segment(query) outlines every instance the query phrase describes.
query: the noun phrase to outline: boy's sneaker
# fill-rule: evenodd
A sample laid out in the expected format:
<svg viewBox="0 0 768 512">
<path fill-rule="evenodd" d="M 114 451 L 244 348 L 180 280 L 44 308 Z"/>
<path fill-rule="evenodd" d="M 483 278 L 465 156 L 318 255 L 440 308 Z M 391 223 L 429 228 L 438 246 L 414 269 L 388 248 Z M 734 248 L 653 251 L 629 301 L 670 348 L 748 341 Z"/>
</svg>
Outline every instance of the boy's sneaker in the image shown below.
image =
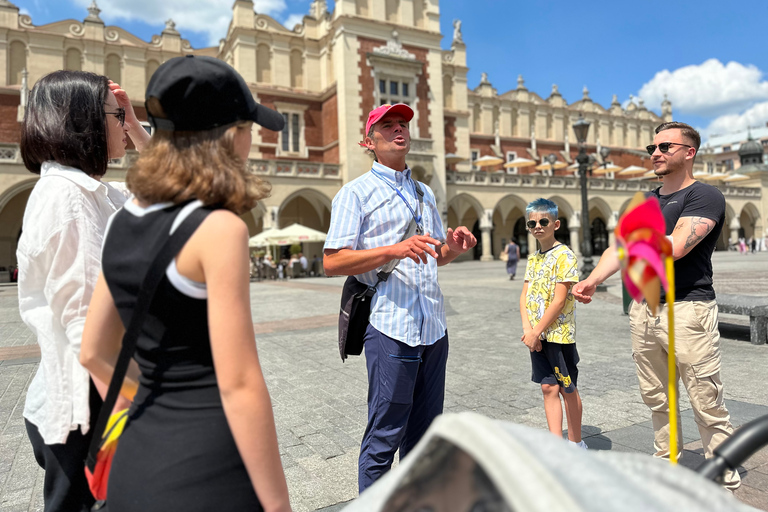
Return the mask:
<svg viewBox="0 0 768 512">
<path fill-rule="evenodd" d="M 583 440 L 578 443 L 577 443 L 570 441 L 568 442 L 577 447 L 581 449 L 586 450 L 589 448 Z"/>
</svg>

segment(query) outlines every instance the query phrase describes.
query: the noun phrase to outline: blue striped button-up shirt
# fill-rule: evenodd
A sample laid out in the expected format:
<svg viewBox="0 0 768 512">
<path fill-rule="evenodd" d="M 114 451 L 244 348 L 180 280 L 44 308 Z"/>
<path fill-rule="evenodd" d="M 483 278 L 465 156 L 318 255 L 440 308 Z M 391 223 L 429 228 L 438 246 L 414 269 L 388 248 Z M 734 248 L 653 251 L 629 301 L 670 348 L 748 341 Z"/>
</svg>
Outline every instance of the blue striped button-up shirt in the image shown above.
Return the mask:
<svg viewBox="0 0 768 512">
<path fill-rule="evenodd" d="M 401 239 L 412 218 L 411 212 L 395 189 L 399 190 L 414 211 L 418 212 L 418 198 L 409 168 L 402 172 L 397 172 L 375 161 L 371 171 L 345 185 L 333 200 L 330 226 L 324 249 L 347 249 L 362 250 L 397 244 Z M 446 334 L 446 322 L 443 296 L 438 283 L 436 259 L 429 257 L 426 264 L 418 264 L 408 258 L 401 260 L 387 281 L 379 283 L 372 302 L 370 321 L 371 325 L 384 334 L 410 346 L 432 345 Z M 424 232 L 436 239 L 443 240 L 445 236 L 441 218 L 436 206 L 434 194 L 430 188 L 421 183 L 424 192 L 422 218 Z M 377 282 L 377 269 L 355 276 L 362 283 L 373 285 Z"/>
</svg>

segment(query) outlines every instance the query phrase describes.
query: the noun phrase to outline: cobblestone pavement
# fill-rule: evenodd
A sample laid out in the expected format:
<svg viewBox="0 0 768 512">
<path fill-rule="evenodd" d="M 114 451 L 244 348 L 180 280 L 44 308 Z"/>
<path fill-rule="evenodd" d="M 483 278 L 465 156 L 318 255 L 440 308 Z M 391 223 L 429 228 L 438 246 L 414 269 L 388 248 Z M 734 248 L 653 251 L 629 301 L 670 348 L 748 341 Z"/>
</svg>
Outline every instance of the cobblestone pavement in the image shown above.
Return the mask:
<svg viewBox="0 0 768 512">
<path fill-rule="evenodd" d="M 336 321 L 342 278 L 253 283 L 251 287 L 253 317 L 261 360 L 272 397 L 283 463 L 295 511 L 335 510 L 356 497 L 357 456 L 366 418 L 366 376 L 363 357 L 341 362 L 336 345 Z M 445 294 L 451 347 L 447 375 L 446 412 L 472 410 L 494 418 L 546 429 L 539 387 L 530 382 L 530 364 L 527 350 L 519 341 L 521 332 L 518 304 L 522 281 L 507 281 L 502 262 L 485 263 L 471 262 L 450 265 L 440 271 L 440 282 Z M 651 453 L 653 445 L 649 411 L 640 399 L 630 349 L 628 321 L 622 312 L 617 276 L 591 305 L 577 307 L 578 345 L 581 358 L 579 385 L 584 404 L 584 437 L 591 448 Z M 20 321 L 15 286 L 0 287 L 0 512 L 42 510 L 42 472 L 34 461 L 21 416 L 27 386 L 39 363 L 39 354 L 33 336 Z M 736 426 L 768 412 L 768 387 L 755 385 L 754 370 L 768 367 L 768 346 L 750 345 L 747 318 L 721 314 L 723 373 L 727 403 Z M 714 254 L 715 284 L 719 292 L 765 295 L 768 288 L 768 253 L 744 256 L 734 253 Z M 762 450 L 743 467 L 743 486 L 736 494 L 741 500 L 768 511 L 768 450 Z M 681 399 L 685 448 L 684 465 L 694 467 L 701 461 L 701 447 L 687 397 Z"/>
</svg>

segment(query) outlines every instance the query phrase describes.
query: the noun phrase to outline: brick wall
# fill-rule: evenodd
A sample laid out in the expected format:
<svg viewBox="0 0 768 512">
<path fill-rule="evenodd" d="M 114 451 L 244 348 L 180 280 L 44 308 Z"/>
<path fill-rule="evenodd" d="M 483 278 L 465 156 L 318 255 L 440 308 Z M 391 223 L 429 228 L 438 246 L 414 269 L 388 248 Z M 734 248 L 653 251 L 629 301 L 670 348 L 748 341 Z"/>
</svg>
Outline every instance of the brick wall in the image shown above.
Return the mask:
<svg viewBox="0 0 768 512">
<path fill-rule="evenodd" d="M 21 124 L 16 121 L 17 117 L 17 111 L 20 100 L 19 95 L 5 94 L 0 94 L 0 142 L 7 143 L 20 143 L 20 132 Z"/>
<path fill-rule="evenodd" d="M 444 125 L 445 153 L 452 153 L 456 154 L 457 150 L 456 141 L 456 129 L 455 118 L 446 116 Z"/>
</svg>

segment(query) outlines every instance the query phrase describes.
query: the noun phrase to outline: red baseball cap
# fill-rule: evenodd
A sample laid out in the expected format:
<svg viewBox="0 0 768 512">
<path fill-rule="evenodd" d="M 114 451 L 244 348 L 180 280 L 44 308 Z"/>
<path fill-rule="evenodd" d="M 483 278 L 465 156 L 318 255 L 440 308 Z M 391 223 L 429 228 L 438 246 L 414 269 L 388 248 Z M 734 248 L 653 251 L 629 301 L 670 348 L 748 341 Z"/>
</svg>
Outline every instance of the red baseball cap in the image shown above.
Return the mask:
<svg viewBox="0 0 768 512">
<path fill-rule="evenodd" d="M 364 137 L 366 137 L 370 131 L 371 127 L 389 113 L 397 113 L 403 115 L 406 121 L 410 121 L 413 117 L 414 113 L 410 106 L 402 103 L 392 105 L 386 104 L 371 111 L 369 114 L 364 133 Z"/>
</svg>

